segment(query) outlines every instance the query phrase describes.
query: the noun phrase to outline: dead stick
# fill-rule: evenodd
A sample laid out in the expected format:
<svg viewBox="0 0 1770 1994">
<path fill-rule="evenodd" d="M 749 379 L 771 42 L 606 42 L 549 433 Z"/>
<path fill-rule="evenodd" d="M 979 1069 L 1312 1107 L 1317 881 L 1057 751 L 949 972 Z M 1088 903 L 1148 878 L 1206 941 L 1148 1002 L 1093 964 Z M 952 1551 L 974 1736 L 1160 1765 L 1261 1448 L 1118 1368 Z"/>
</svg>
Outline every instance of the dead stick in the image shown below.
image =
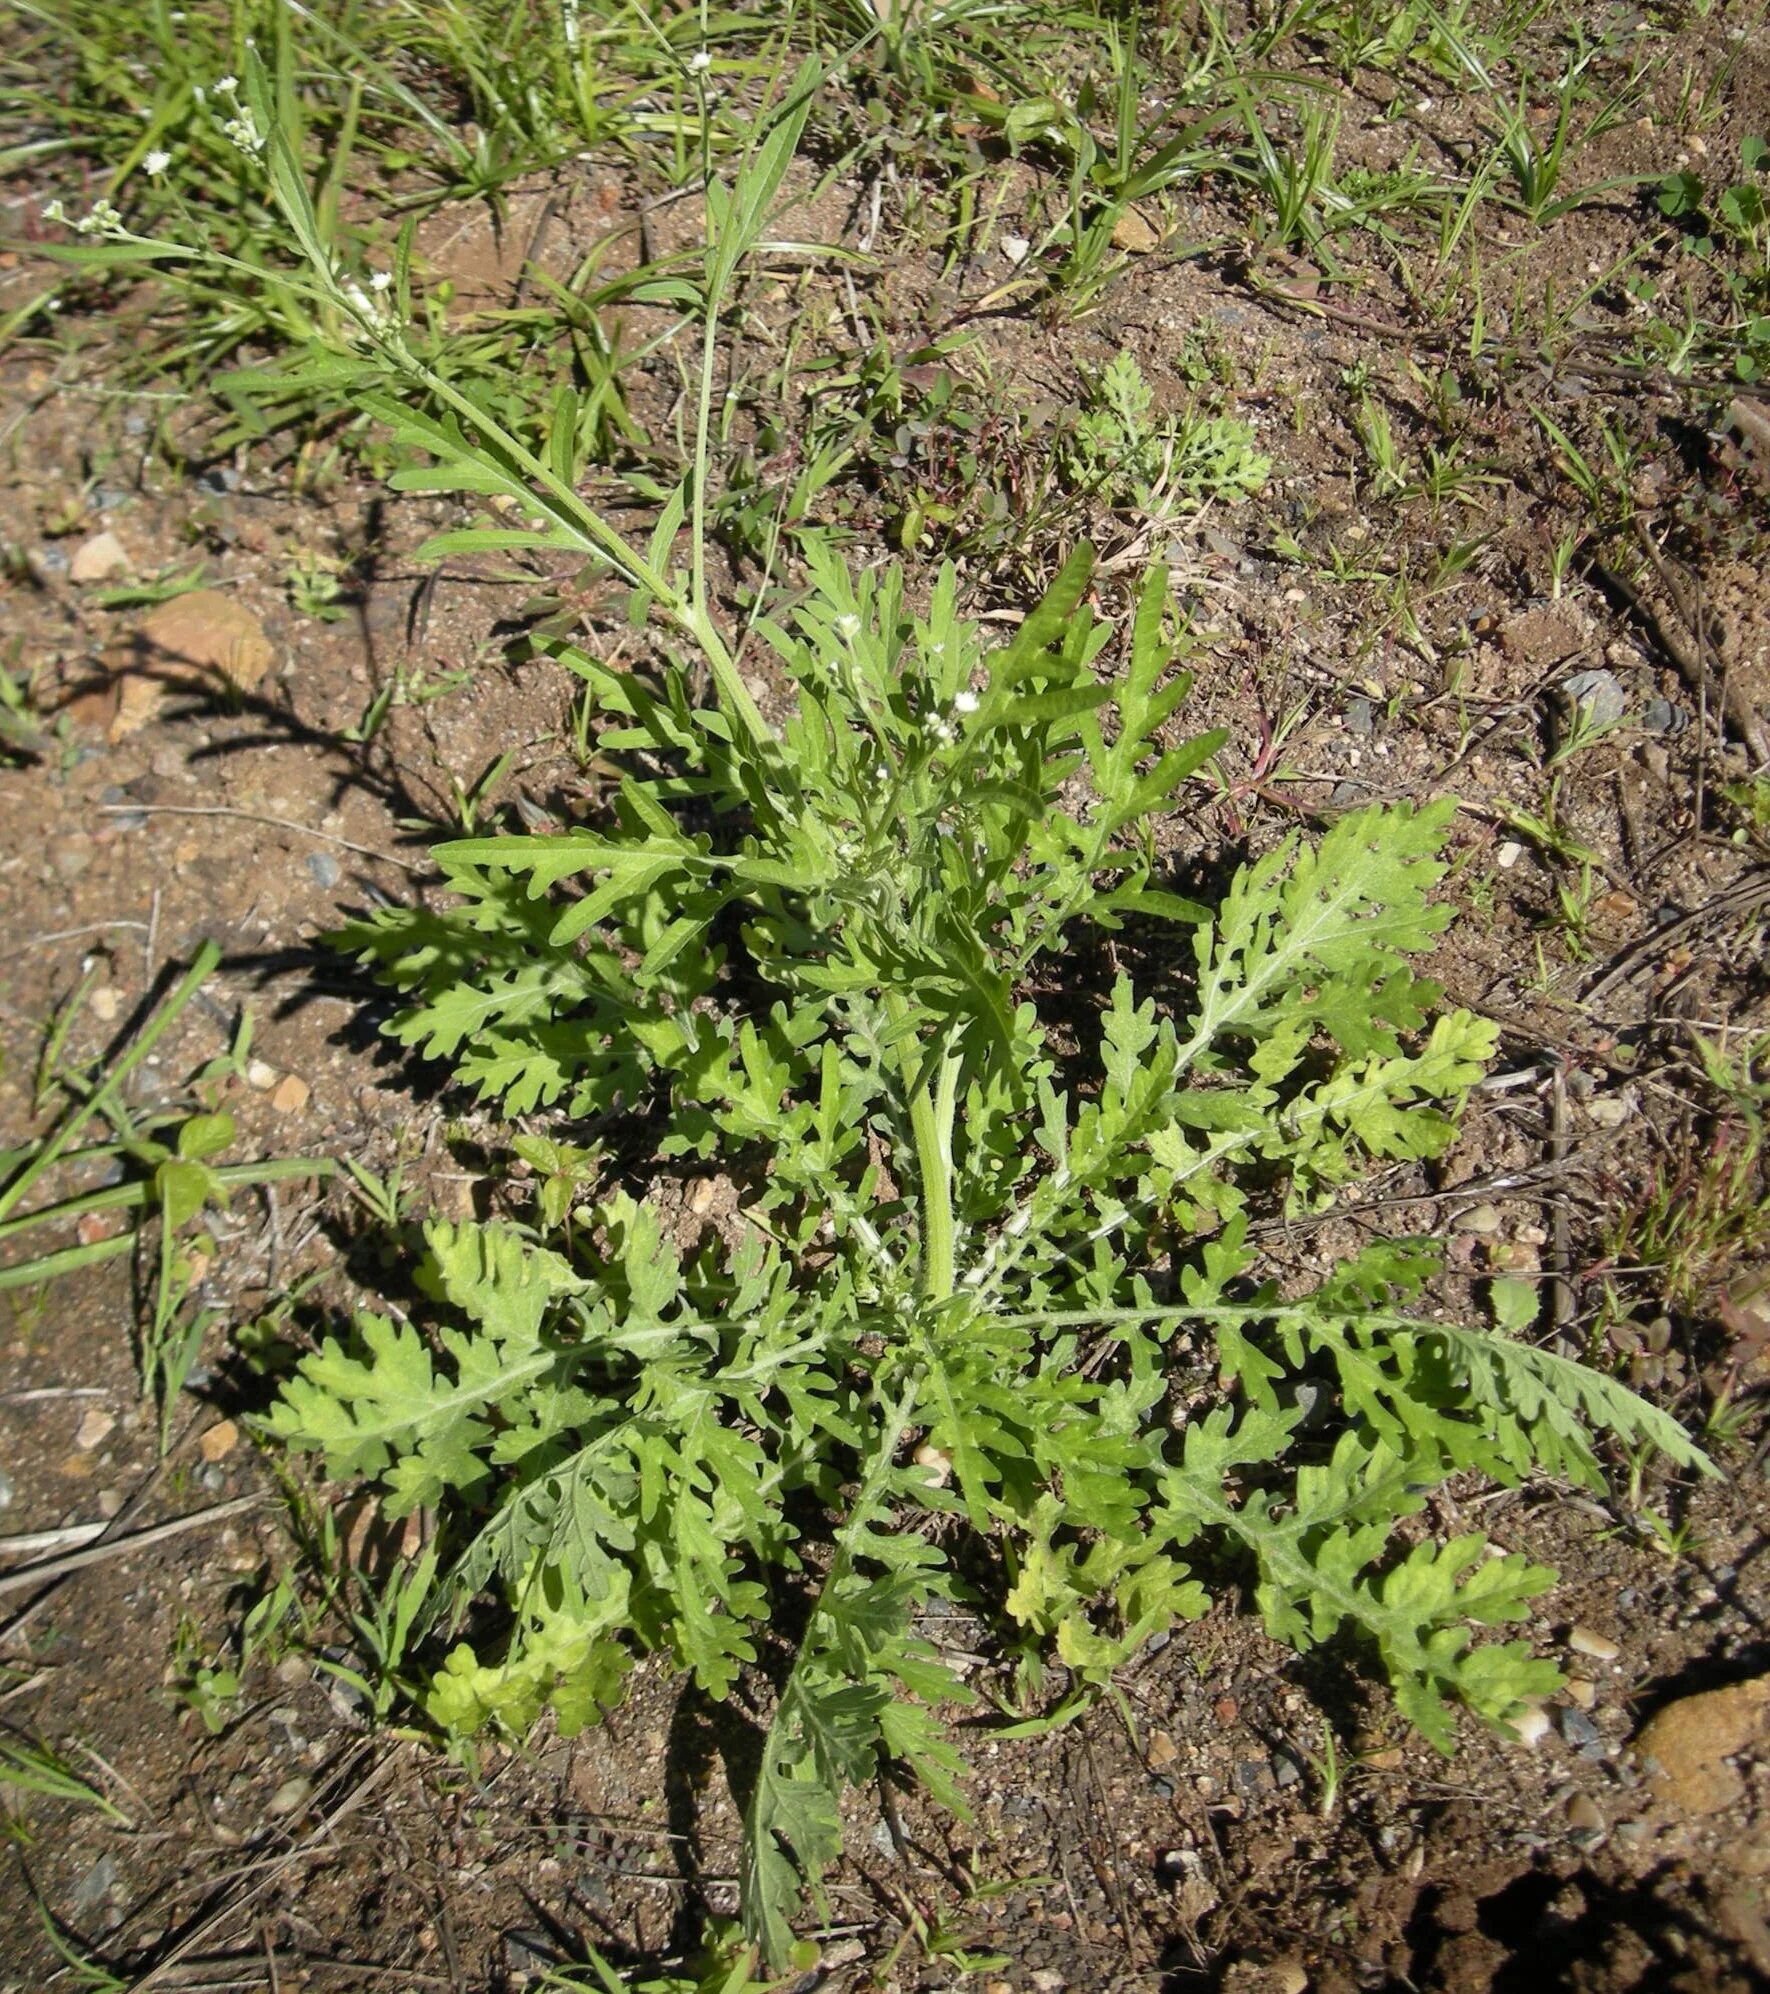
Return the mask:
<svg viewBox="0 0 1770 1994">
<path fill-rule="evenodd" d="M 162 1959 L 131 1983 L 127 1994 L 144 1994 L 147 1989 L 163 1983 L 167 1975 L 224 1924 L 226 1920 L 255 1901 L 281 1874 L 321 1847 L 330 1845 L 337 1824 L 359 1809 L 371 1793 L 403 1758 L 403 1746 L 396 1743 L 306 1837 L 270 1868 L 251 1889 L 230 1898 L 197 1923 Z"/>
<path fill-rule="evenodd" d="M 1700 694 L 1715 676 L 1703 657 L 1706 644 L 1700 601 L 1691 601 L 1643 520 L 1634 520 L 1635 537 L 1670 597 L 1675 612 L 1692 637 L 1694 649 L 1661 621 L 1658 628 L 1690 691 Z M 1758 764 L 1770 761 L 1770 745 L 1757 712 L 1742 687 L 1728 673 L 1721 678 L 1720 688 L 1725 715 Z"/>
<path fill-rule="evenodd" d="M 281 829 L 340 847 L 366 857 L 416 873 L 424 869 L 415 863 L 315 827 L 271 814 L 247 811 L 224 806 L 182 806 L 133 803 L 96 806 L 100 814 L 140 815 L 154 814 L 193 817 L 218 817 L 250 822 Z"/>
<path fill-rule="evenodd" d="M 193 1530 L 239 1515 L 259 1505 L 266 1498 L 259 1492 L 221 1503 L 202 1511 L 100 1542 L 55 1558 L 0 1576 L 0 1596 L 59 1579 L 77 1570 L 140 1550 Z"/>
</svg>

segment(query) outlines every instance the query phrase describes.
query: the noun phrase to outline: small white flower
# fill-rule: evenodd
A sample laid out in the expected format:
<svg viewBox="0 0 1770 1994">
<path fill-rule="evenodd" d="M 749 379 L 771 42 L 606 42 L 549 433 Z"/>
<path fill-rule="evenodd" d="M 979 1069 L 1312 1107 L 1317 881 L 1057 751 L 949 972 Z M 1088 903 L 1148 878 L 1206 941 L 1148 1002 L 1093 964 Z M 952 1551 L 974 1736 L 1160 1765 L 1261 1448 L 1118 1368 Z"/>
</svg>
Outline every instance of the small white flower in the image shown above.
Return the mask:
<svg viewBox="0 0 1770 1994">
<path fill-rule="evenodd" d="M 950 724 L 943 720 L 934 721 L 929 730 L 933 739 L 940 745 L 950 745 L 954 738 L 954 731 Z"/>
<path fill-rule="evenodd" d="M 122 215 L 107 199 L 102 198 L 95 202 L 90 212 L 75 225 L 78 233 L 83 235 L 108 234 L 122 230 Z"/>
<path fill-rule="evenodd" d="M 706 48 L 699 48 L 688 58 L 687 67 L 692 75 L 701 75 L 711 69 L 713 58 Z"/>
<path fill-rule="evenodd" d="M 953 702 L 953 710 L 960 715 L 970 715 L 978 710 L 980 703 L 979 697 L 974 691 L 964 690 L 956 695 Z"/>
<path fill-rule="evenodd" d="M 56 199 L 47 204 L 42 211 L 42 220 L 53 223 L 63 223 L 66 219 L 65 211 L 62 201 Z"/>
<path fill-rule="evenodd" d="M 859 633 L 861 626 L 859 617 L 851 613 L 843 613 L 835 619 L 834 628 L 843 641 L 851 643 Z"/>
<path fill-rule="evenodd" d="M 369 280 L 370 288 L 374 293 L 385 293 L 391 286 L 393 281 L 391 273 L 384 271 L 377 271 L 372 273 Z"/>
<path fill-rule="evenodd" d="M 222 122 L 221 127 L 224 136 L 243 153 L 254 154 L 262 150 L 264 142 L 249 111 L 242 109 L 238 114 Z"/>
<path fill-rule="evenodd" d="M 144 169 L 150 177 L 157 178 L 163 175 L 171 164 L 172 155 L 168 151 L 156 148 L 146 154 L 142 162 Z"/>
<path fill-rule="evenodd" d="M 233 74 L 227 74 L 217 80 L 213 87 L 219 94 L 232 95 L 238 90 L 238 80 Z"/>
</svg>

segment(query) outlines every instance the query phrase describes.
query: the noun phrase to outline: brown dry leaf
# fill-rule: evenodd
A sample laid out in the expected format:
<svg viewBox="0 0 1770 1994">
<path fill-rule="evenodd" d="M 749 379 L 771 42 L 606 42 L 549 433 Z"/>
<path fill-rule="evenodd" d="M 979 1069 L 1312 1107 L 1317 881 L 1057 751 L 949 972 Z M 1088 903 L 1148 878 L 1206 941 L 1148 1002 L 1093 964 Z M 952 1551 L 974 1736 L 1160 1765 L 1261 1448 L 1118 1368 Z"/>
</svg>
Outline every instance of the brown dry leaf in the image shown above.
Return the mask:
<svg viewBox="0 0 1770 1994">
<path fill-rule="evenodd" d="M 1732 1359 L 1745 1371 L 1758 1376 L 1770 1368 L 1770 1272 L 1758 1267 L 1735 1275 L 1717 1304 L 1717 1314 L 1734 1341 Z"/>
<path fill-rule="evenodd" d="M 1127 206 L 1120 213 L 1115 223 L 1111 238 L 1113 246 L 1137 255 L 1152 253 L 1160 246 L 1161 235 L 1135 206 Z"/>
<path fill-rule="evenodd" d="M 148 724 L 157 716 L 169 686 L 222 684 L 236 692 L 253 692 L 275 659 L 273 648 L 256 615 L 217 589 L 196 589 L 157 606 L 147 617 L 129 645 L 108 655 L 107 662 L 122 681 L 121 700 L 109 730 L 113 742 Z"/>
</svg>

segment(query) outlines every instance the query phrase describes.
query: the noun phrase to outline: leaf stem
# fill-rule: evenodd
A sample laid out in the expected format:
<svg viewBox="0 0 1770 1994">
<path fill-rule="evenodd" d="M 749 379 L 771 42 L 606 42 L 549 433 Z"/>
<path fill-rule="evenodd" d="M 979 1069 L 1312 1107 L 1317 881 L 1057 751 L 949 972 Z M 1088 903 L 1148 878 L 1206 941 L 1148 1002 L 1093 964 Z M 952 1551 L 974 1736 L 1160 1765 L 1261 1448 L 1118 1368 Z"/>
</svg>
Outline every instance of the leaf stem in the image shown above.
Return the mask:
<svg viewBox="0 0 1770 1994">
<path fill-rule="evenodd" d="M 898 1059 L 908 1098 L 921 1190 L 922 1249 L 919 1286 L 923 1300 L 938 1304 L 951 1299 L 955 1284 L 955 1226 L 952 1199 L 952 1136 L 961 1061 L 957 1054 L 942 1048 L 936 1090 L 930 1093 L 927 1072 L 918 1062 L 919 1041 L 909 1029 L 910 1005 L 902 993 L 894 990 L 885 993 L 884 1007 L 893 1027 L 904 1035 Z"/>
</svg>

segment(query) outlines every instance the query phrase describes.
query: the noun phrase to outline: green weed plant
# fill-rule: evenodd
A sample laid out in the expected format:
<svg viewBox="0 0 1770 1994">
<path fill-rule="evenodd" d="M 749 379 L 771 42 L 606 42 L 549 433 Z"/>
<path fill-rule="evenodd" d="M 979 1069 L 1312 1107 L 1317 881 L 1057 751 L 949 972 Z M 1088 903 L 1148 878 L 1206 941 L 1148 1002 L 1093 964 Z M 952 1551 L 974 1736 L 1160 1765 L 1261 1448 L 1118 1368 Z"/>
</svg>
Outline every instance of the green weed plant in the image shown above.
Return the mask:
<svg viewBox="0 0 1770 1994">
<path fill-rule="evenodd" d="M 538 452 L 408 335 L 408 272 L 340 272 L 317 226 L 288 90 L 246 50 L 241 91 L 297 288 L 348 329 L 314 381 L 391 434 L 400 488 L 453 493 L 496 512 L 438 538 L 432 551 L 565 554 L 623 582 L 652 664 L 620 669 L 564 636 L 549 641 L 593 702 L 599 756 L 621 773 L 598 822 L 552 835 L 462 837 L 436 847 L 447 904 L 376 911 L 336 937 L 404 996 L 392 1033 L 511 1116 L 547 1118 L 546 1189 L 528 1219 L 426 1225 L 419 1320 L 369 1311 L 306 1357 L 267 1421 L 271 1435 L 435 1521 L 422 1602 L 401 1597 L 396 1638 L 425 1715 L 449 1735 L 596 1723 L 642 1654 L 663 1653 L 711 1700 L 761 1699 L 769 1725 L 744 1802 L 743 1921 L 771 1964 L 787 1960 L 800 1903 L 841 1853 L 843 1796 L 884 1775 L 964 1805 L 950 1716 L 977 1698 L 927 1636 L 931 1610 L 981 1614 L 1029 1688 L 1053 1659 L 1083 1695 L 1245 1573 L 1270 1633 L 1302 1649 L 1354 1638 L 1379 1659 L 1408 1718 L 1448 1751 L 1459 1705 L 1500 1726 L 1559 1678 L 1523 1641 L 1475 1637 L 1524 1618 L 1553 1575 L 1475 1534 L 1435 1535 L 1425 1504 L 1449 1477 L 1556 1475 L 1597 1487 L 1603 1435 L 1701 1464 L 1680 1427 L 1603 1374 L 1428 1309 L 1429 1242 L 1376 1242 L 1305 1290 L 1263 1278 L 1248 1226 L 1255 1205 L 1317 1210 L 1374 1166 L 1442 1154 L 1495 1035 L 1418 971 L 1449 913 L 1433 902 L 1452 806 L 1370 808 L 1249 861 L 1209 905 L 1173 891 L 1156 834 L 1226 737 L 1178 726 L 1190 685 L 1160 573 L 1117 615 L 1080 547 L 1006 643 L 989 642 L 948 566 L 924 590 L 896 564 L 858 575 L 813 531 L 800 536 L 796 584 L 734 633 L 710 599 L 708 467 L 721 305 L 764 233 L 822 75 L 781 76 L 734 179 L 706 170 L 705 331 L 691 469 L 640 544 L 579 496 L 567 445 Z M 735 1219 L 681 1236 L 643 1185 L 664 1170 L 737 1188 Z M 567 388 L 550 433 L 576 432 Z"/>
</svg>

